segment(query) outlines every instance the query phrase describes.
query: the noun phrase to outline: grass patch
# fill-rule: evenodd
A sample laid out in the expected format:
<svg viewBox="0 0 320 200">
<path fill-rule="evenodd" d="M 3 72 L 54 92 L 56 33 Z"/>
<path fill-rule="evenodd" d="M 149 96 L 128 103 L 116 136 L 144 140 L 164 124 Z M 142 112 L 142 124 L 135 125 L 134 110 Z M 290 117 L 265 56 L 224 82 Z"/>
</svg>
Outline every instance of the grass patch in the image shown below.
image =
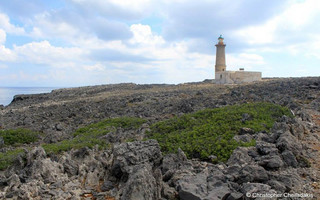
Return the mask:
<svg viewBox="0 0 320 200">
<path fill-rule="evenodd" d="M 5 146 L 6 145 L 22 144 L 26 144 L 34 142 L 38 140 L 40 135 L 40 133 L 25 129 L 12 129 L 10 130 L 0 130 L 0 136 L 3 137 Z"/>
<path fill-rule="evenodd" d="M 238 134 L 241 128 L 245 127 L 253 129 L 255 132 L 268 131 L 273 125 L 276 120 L 283 115 L 292 116 L 292 115 L 288 108 L 269 103 L 248 103 L 250 104 L 236 105 L 213 109 L 208 109 L 194 113 L 184 115 L 180 117 L 175 117 L 171 119 L 156 123 L 151 126 L 151 130 L 148 134 L 148 138 L 159 140 L 158 141 L 164 153 L 175 153 L 179 147 L 184 151 L 189 158 L 199 158 L 204 160 L 208 160 L 210 155 L 214 155 L 217 156 L 216 162 L 220 161 L 224 162 L 228 160 L 234 149 L 240 146 L 251 146 L 255 145 L 255 141 L 245 143 L 236 141 L 232 138 L 237 134 Z"/>
<path fill-rule="evenodd" d="M 118 118 L 109 119 L 80 128 L 73 133 L 73 139 L 66 140 L 56 143 L 50 144 L 46 144 L 42 145 L 47 153 L 55 153 L 55 154 L 73 149 L 77 149 L 85 147 L 93 148 L 96 144 L 101 148 L 106 148 L 108 145 L 105 140 L 101 140 L 100 137 L 106 135 L 111 131 L 115 131 L 117 127 L 118 128 L 131 129 L 136 129 L 140 127 L 145 121 L 144 119 L 128 117 L 124 117 Z"/>
<path fill-rule="evenodd" d="M 13 161 L 20 155 L 24 156 L 24 150 L 22 149 L 14 149 L 16 150 L 11 150 L 4 153 L 0 153 L 0 170 L 3 170 L 7 168 L 8 166 L 12 165 Z"/>
</svg>

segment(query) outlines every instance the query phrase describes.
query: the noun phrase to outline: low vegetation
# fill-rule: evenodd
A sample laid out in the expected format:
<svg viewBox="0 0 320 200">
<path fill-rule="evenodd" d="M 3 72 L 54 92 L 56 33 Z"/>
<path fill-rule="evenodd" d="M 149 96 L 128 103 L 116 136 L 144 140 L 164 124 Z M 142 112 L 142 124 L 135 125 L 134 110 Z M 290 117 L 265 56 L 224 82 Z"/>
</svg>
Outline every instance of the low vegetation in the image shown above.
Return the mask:
<svg viewBox="0 0 320 200">
<path fill-rule="evenodd" d="M 16 158 L 20 155 L 22 157 L 26 156 L 25 155 L 24 150 L 19 148 L 12 150 L 10 150 L 4 153 L 0 152 L 0 170 L 4 170 L 5 169 L 13 163 Z"/>
<path fill-rule="evenodd" d="M 55 154 L 72 149 L 78 149 L 83 147 L 87 147 L 91 148 L 97 145 L 101 148 L 106 148 L 108 145 L 105 140 L 100 139 L 100 137 L 105 135 L 112 131 L 115 131 L 115 129 L 120 127 L 126 129 L 135 129 L 142 125 L 145 121 L 144 119 L 127 117 L 118 118 L 108 119 L 97 123 L 91 124 L 85 127 L 81 128 L 74 132 L 72 139 L 62 141 L 57 143 L 47 144 L 42 145 L 47 153 L 55 153 Z"/>
<path fill-rule="evenodd" d="M 195 113 L 185 115 L 156 123 L 151 126 L 151 130 L 148 134 L 148 138 L 157 139 L 164 153 L 172 153 L 176 152 L 178 148 L 181 148 L 189 158 L 199 158 L 205 160 L 210 160 L 210 155 L 216 156 L 214 162 L 222 161 L 223 162 L 227 161 L 234 149 L 240 146 L 252 146 L 256 144 L 254 140 L 246 143 L 242 142 L 238 142 L 232 138 L 244 127 L 252 129 L 254 132 L 267 131 L 271 128 L 276 120 L 283 115 L 291 116 L 290 110 L 281 106 L 269 103 L 248 103 L 248 104 L 228 106 L 220 108 L 203 110 Z"/>
<path fill-rule="evenodd" d="M 4 170 L 5 169 L 12 164 L 17 157 L 20 156 L 25 159 L 25 151 L 20 147 L 24 144 L 29 144 L 35 142 L 39 140 L 41 136 L 41 133 L 26 129 L 7 129 L 5 130 L 0 130 L 0 137 L 2 137 L 3 141 L 2 147 L 9 147 L 10 150 L 5 150 L 7 151 L 0 152 L 0 170 Z"/>
<path fill-rule="evenodd" d="M 226 162 L 234 149 L 240 146 L 251 146 L 255 145 L 255 141 L 246 142 L 238 142 L 232 138 L 244 127 L 254 131 L 252 132 L 269 131 L 277 119 L 284 115 L 291 116 L 291 112 L 287 108 L 277 105 L 269 103 L 248 103 L 248 104 L 228 106 L 214 109 L 207 109 L 156 123 L 152 125 L 150 130 L 147 134 L 147 139 L 157 139 L 164 153 L 174 153 L 180 148 L 184 151 L 189 158 L 199 158 L 203 160 L 210 160 L 214 162 Z M 146 120 L 139 118 L 124 117 L 117 118 L 109 119 L 80 128 L 74 132 L 72 138 L 56 143 L 42 145 L 46 152 L 56 154 L 73 149 L 77 149 L 85 147 L 91 148 L 97 145 L 102 149 L 108 147 L 106 140 L 100 138 L 120 127 L 127 130 L 139 128 Z M 0 170 L 4 169 L 10 165 L 19 156 L 24 156 L 24 150 L 19 146 L 37 141 L 41 137 L 39 133 L 24 129 L 18 129 L 14 130 L 0 130 L 0 136 L 3 138 L 5 145 L 12 145 L 17 148 L 0 154 Z M 134 140 L 129 138 L 128 141 Z"/>
<path fill-rule="evenodd" d="M 40 137 L 40 133 L 36 132 L 26 129 L 10 129 L 8 130 L 0 130 L 0 137 L 2 137 L 5 145 L 13 145 L 24 144 L 28 144 L 37 141 Z"/>
</svg>

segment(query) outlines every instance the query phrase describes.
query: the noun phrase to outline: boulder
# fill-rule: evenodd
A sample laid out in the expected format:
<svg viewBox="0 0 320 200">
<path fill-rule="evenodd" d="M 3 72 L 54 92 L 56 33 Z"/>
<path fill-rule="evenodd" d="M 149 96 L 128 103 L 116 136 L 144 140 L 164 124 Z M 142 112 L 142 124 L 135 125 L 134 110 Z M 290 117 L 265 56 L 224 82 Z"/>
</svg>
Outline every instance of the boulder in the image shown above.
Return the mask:
<svg viewBox="0 0 320 200">
<path fill-rule="evenodd" d="M 68 153 L 65 154 L 60 158 L 58 162 L 63 165 L 64 169 L 64 172 L 68 174 L 69 176 L 70 177 L 78 174 L 79 167 L 77 162 L 70 157 L 72 156 Z"/>
<path fill-rule="evenodd" d="M 191 176 L 186 176 L 179 180 L 177 186 L 178 184 L 177 190 L 179 194 L 179 198 L 182 200 L 202 200 L 208 194 L 207 185 L 207 174 L 203 173 L 198 173 L 200 174 L 195 174 Z"/>
<path fill-rule="evenodd" d="M 297 172 L 293 170 L 288 170 L 288 171 L 277 174 L 274 178 L 274 180 L 277 180 L 281 185 L 285 186 L 286 190 L 287 191 L 291 191 L 294 187 L 297 188 L 301 187 L 303 183 L 301 182 L 301 178 Z"/>
<path fill-rule="evenodd" d="M 63 179 L 63 180 L 67 179 L 67 175 L 65 173 L 64 175 L 64 170 L 63 165 L 57 162 L 53 161 L 49 158 L 46 158 L 46 154 L 43 148 L 41 147 L 34 147 L 27 155 L 27 163 L 26 167 L 22 170 L 21 174 L 25 174 L 29 179 L 34 179 L 41 180 L 45 183 L 52 183 L 57 181 L 58 180 Z"/>
<path fill-rule="evenodd" d="M 250 142 L 253 138 L 253 136 L 249 134 L 245 134 L 243 135 L 235 135 L 233 139 L 237 141 L 238 142 Z"/>
<path fill-rule="evenodd" d="M 140 141 L 125 143 L 120 144 L 115 146 L 113 152 L 114 158 L 111 173 L 119 182 L 122 195 L 121 199 L 126 200 L 126 199 L 139 200 L 147 200 L 160 199 L 162 187 L 161 183 L 162 179 L 161 171 L 158 169 L 162 160 L 162 157 L 159 145 L 156 140 L 149 140 L 147 141 Z"/>
<path fill-rule="evenodd" d="M 252 157 L 248 155 L 248 151 L 253 148 L 239 147 L 238 148 L 234 150 L 232 154 L 228 160 L 227 163 L 228 166 L 235 165 L 239 165 L 241 166 L 249 164 L 253 162 Z"/>
<path fill-rule="evenodd" d="M 264 167 L 265 169 L 272 170 L 276 170 L 282 167 L 284 164 L 280 156 L 276 155 L 269 155 L 261 157 L 260 161 L 258 163 L 259 165 Z"/>
<path fill-rule="evenodd" d="M 266 155 L 271 154 L 269 155 L 274 155 L 278 154 L 278 149 L 277 149 L 275 144 L 263 142 L 257 142 L 256 146 L 257 152 L 261 155 Z"/>
<path fill-rule="evenodd" d="M 132 169 L 132 166 L 139 165 L 148 164 L 151 166 L 159 166 L 161 161 L 162 161 L 162 156 L 158 142 L 155 140 L 149 140 L 147 141 L 140 141 L 124 143 L 115 146 L 114 149 L 113 154 L 115 158 L 114 160 L 114 164 L 113 168 L 116 169 L 117 167 L 118 166 L 122 172 L 127 173 L 131 173 Z"/>
<path fill-rule="evenodd" d="M 281 153 L 281 155 L 285 164 L 286 164 L 286 166 L 294 167 L 294 168 L 298 167 L 298 163 L 299 164 L 295 156 L 291 151 L 287 150 L 285 150 L 285 151 Z"/>
<path fill-rule="evenodd" d="M 217 169 L 213 169 L 215 170 L 211 170 L 207 178 L 207 182 L 208 194 L 204 199 L 212 200 L 217 199 L 225 199 L 232 191 L 229 186 L 229 183 L 226 175 L 224 175 L 222 171 Z"/>
<path fill-rule="evenodd" d="M 254 139 L 258 142 L 274 143 L 275 141 L 279 136 L 277 133 L 270 133 L 264 132 L 260 132 L 258 133 L 253 135 L 253 139 Z"/>
<path fill-rule="evenodd" d="M 19 176 L 16 174 L 11 175 L 8 179 L 8 184 L 9 188 L 18 188 L 21 184 L 21 182 Z"/>
<path fill-rule="evenodd" d="M 292 152 L 296 155 L 299 155 L 302 151 L 302 146 L 299 142 L 296 137 L 295 137 L 288 131 L 287 131 L 280 135 L 281 136 L 277 139 L 276 144 L 277 148 L 282 152 L 286 150 L 288 150 Z"/>
<path fill-rule="evenodd" d="M 33 180 L 29 182 L 21 185 L 21 187 L 19 189 L 19 199 L 35 199 L 40 197 L 43 192 L 43 188 L 45 188 L 45 184 L 41 181 L 37 180 Z"/>
<path fill-rule="evenodd" d="M 264 182 L 270 179 L 269 178 L 267 171 L 262 167 L 257 165 L 246 165 L 246 166 L 242 168 L 239 172 L 239 175 L 236 180 L 238 181 L 236 182 L 242 184 L 240 183 L 253 182 Z"/>
<path fill-rule="evenodd" d="M 236 181 L 239 177 L 239 173 L 242 168 L 243 167 L 241 167 L 238 165 L 230 165 L 232 166 L 228 166 L 224 171 L 224 175 L 225 173 L 227 178 L 229 181 Z"/>
<path fill-rule="evenodd" d="M 137 165 L 132 169 L 132 173 L 129 176 L 125 186 L 123 190 L 123 196 L 122 194 L 121 200 L 149 200 L 160 199 L 160 194 L 157 181 L 153 175 L 152 173 L 152 169 L 150 165 Z"/>
<path fill-rule="evenodd" d="M 266 183 L 272 187 L 272 189 L 274 189 L 277 193 L 281 194 L 279 193 L 284 193 L 286 191 L 286 187 L 285 184 L 282 183 L 276 180 L 270 180 Z"/>
<path fill-rule="evenodd" d="M 299 139 L 303 139 L 304 135 L 309 131 L 307 131 L 305 126 L 303 125 L 301 120 L 299 119 L 293 119 L 292 125 L 291 123 L 290 126 L 290 131 L 292 134 L 293 135 Z"/>
<path fill-rule="evenodd" d="M 32 165 L 35 160 L 41 160 L 46 158 L 46 154 L 45 150 L 41 147 L 36 147 L 32 149 L 27 155 L 27 166 Z"/>
<path fill-rule="evenodd" d="M 191 162 L 189 161 L 183 151 L 179 148 L 177 154 L 168 154 L 165 156 L 164 156 L 161 167 L 162 173 L 163 174 L 168 174 L 164 176 L 167 177 L 169 176 L 167 175 L 173 174 L 176 170 L 180 169 L 190 169 L 192 166 Z M 169 180 L 168 178 L 167 180 Z M 168 172 L 169 171 L 171 172 Z"/>
<path fill-rule="evenodd" d="M 241 128 L 239 133 L 240 135 L 249 134 L 251 135 L 255 133 L 255 131 L 253 129 L 245 127 Z"/>
<path fill-rule="evenodd" d="M 178 197 L 178 193 L 174 188 L 169 186 L 168 184 L 164 183 L 163 182 L 162 188 L 161 195 L 164 199 L 171 200 L 176 200 Z"/>
<path fill-rule="evenodd" d="M 242 120 L 241 118 L 242 123 L 245 123 L 247 121 L 252 120 L 252 115 L 251 117 L 248 113 L 244 113 L 243 115 L 242 113 Z"/>
<path fill-rule="evenodd" d="M 86 189 L 92 189 L 96 187 L 98 185 L 99 185 L 100 174 L 99 171 L 100 171 L 98 167 L 97 169 L 93 171 L 89 171 L 86 175 L 85 179 L 85 183 L 84 184 Z"/>
<path fill-rule="evenodd" d="M 194 199 L 205 200 L 213 200 L 224 199 L 233 191 L 229 187 L 229 183 L 227 178 L 224 174 L 222 170 L 217 167 L 213 167 L 209 166 L 208 168 L 204 168 L 201 172 L 191 174 L 183 176 L 177 183 L 176 187 L 179 194 L 179 198 L 182 200 L 190 200 Z"/>
</svg>

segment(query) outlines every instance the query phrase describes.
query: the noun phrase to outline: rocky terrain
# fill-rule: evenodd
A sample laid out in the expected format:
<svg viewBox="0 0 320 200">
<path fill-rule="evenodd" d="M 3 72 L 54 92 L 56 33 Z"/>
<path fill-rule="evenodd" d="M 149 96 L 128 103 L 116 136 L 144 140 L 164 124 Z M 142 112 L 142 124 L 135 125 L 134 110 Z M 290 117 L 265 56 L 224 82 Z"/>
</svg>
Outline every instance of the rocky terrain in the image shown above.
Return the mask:
<svg viewBox="0 0 320 200">
<path fill-rule="evenodd" d="M 297 195 L 308 195 L 305 199 L 320 199 L 320 77 L 308 78 L 269 79 L 256 83 L 240 85 L 216 85 L 208 81 L 175 85 L 151 85 L 119 84 L 55 90 L 48 94 L 26 95 L 16 95 L 11 104 L 5 107 L 0 107 L 0 129 L 26 128 L 43 133 L 42 140 L 25 146 L 25 157 L 18 157 L 12 166 L 0 172 L 0 199 L 79 199 L 136 200 L 151 199 L 212 200 L 219 199 L 232 200 L 253 198 L 255 194 L 282 194 L 292 195 L 290 199 L 299 199 Z M 158 121 L 208 108 L 214 108 L 251 102 L 270 102 L 288 107 L 295 117 L 282 116 L 274 125 L 270 132 L 251 133 L 245 131 L 235 136 L 237 140 L 246 141 L 254 138 L 257 145 L 250 147 L 240 147 L 235 150 L 227 162 L 214 164 L 196 159 L 188 159 L 183 151 L 179 150 L 176 154 L 163 154 L 157 140 L 144 140 L 145 134 L 151 124 Z M 73 149 L 57 155 L 46 153 L 40 143 L 52 143 L 71 138 L 74 131 L 79 128 L 106 118 L 112 118 L 126 116 L 145 118 L 147 122 L 137 129 L 118 129 L 101 138 L 113 142 L 112 147 L 106 149 L 92 148 Z M 128 142 L 126 138 L 133 135 L 140 140 Z M 9 147 L 2 147 L 1 152 L 7 152 Z M 278 196 L 279 200 L 288 198 Z M 265 199 L 263 196 L 255 199 Z"/>
</svg>

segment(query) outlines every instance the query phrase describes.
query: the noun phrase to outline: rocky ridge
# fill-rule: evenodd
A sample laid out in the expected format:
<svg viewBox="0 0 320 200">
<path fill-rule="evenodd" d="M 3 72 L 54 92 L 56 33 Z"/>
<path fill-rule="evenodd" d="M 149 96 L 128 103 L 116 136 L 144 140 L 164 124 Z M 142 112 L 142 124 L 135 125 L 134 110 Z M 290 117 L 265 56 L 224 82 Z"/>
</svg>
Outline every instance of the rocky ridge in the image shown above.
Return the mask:
<svg viewBox="0 0 320 200">
<path fill-rule="evenodd" d="M 255 139 L 256 147 L 241 147 L 235 150 L 227 163 L 214 164 L 194 159 L 190 161 L 180 149 L 177 154 L 162 155 L 159 145 L 155 140 L 128 142 L 120 142 L 129 134 L 143 135 L 149 124 L 145 124 L 138 130 L 119 130 L 113 133 L 114 146 L 106 150 L 84 148 L 66 152 L 58 156 L 50 156 L 35 143 L 30 151 L 26 148 L 27 159 L 18 158 L 13 165 L 0 175 L 1 198 L 6 199 L 133 199 L 179 199 L 186 200 L 211 199 L 249 199 L 246 194 L 258 193 L 262 194 L 305 193 L 312 194 L 314 199 L 319 198 L 320 182 L 319 156 L 320 136 L 320 78 L 295 78 L 270 80 L 252 84 L 219 86 L 211 83 L 204 83 L 173 85 L 145 85 L 125 84 L 57 90 L 49 94 L 16 96 L 10 105 L 0 109 L 0 127 L 5 128 L 13 128 L 22 127 L 44 132 L 44 142 L 54 142 L 70 137 L 70 133 L 79 127 L 108 117 L 129 116 L 143 117 L 149 119 L 149 123 L 202 109 L 249 102 L 267 101 L 289 107 L 296 117 L 292 119 L 284 116 L 276 122 L 270 132 L 253 134 L 245 130 L 234 139 L 245 141 Z"/>
</svg>

